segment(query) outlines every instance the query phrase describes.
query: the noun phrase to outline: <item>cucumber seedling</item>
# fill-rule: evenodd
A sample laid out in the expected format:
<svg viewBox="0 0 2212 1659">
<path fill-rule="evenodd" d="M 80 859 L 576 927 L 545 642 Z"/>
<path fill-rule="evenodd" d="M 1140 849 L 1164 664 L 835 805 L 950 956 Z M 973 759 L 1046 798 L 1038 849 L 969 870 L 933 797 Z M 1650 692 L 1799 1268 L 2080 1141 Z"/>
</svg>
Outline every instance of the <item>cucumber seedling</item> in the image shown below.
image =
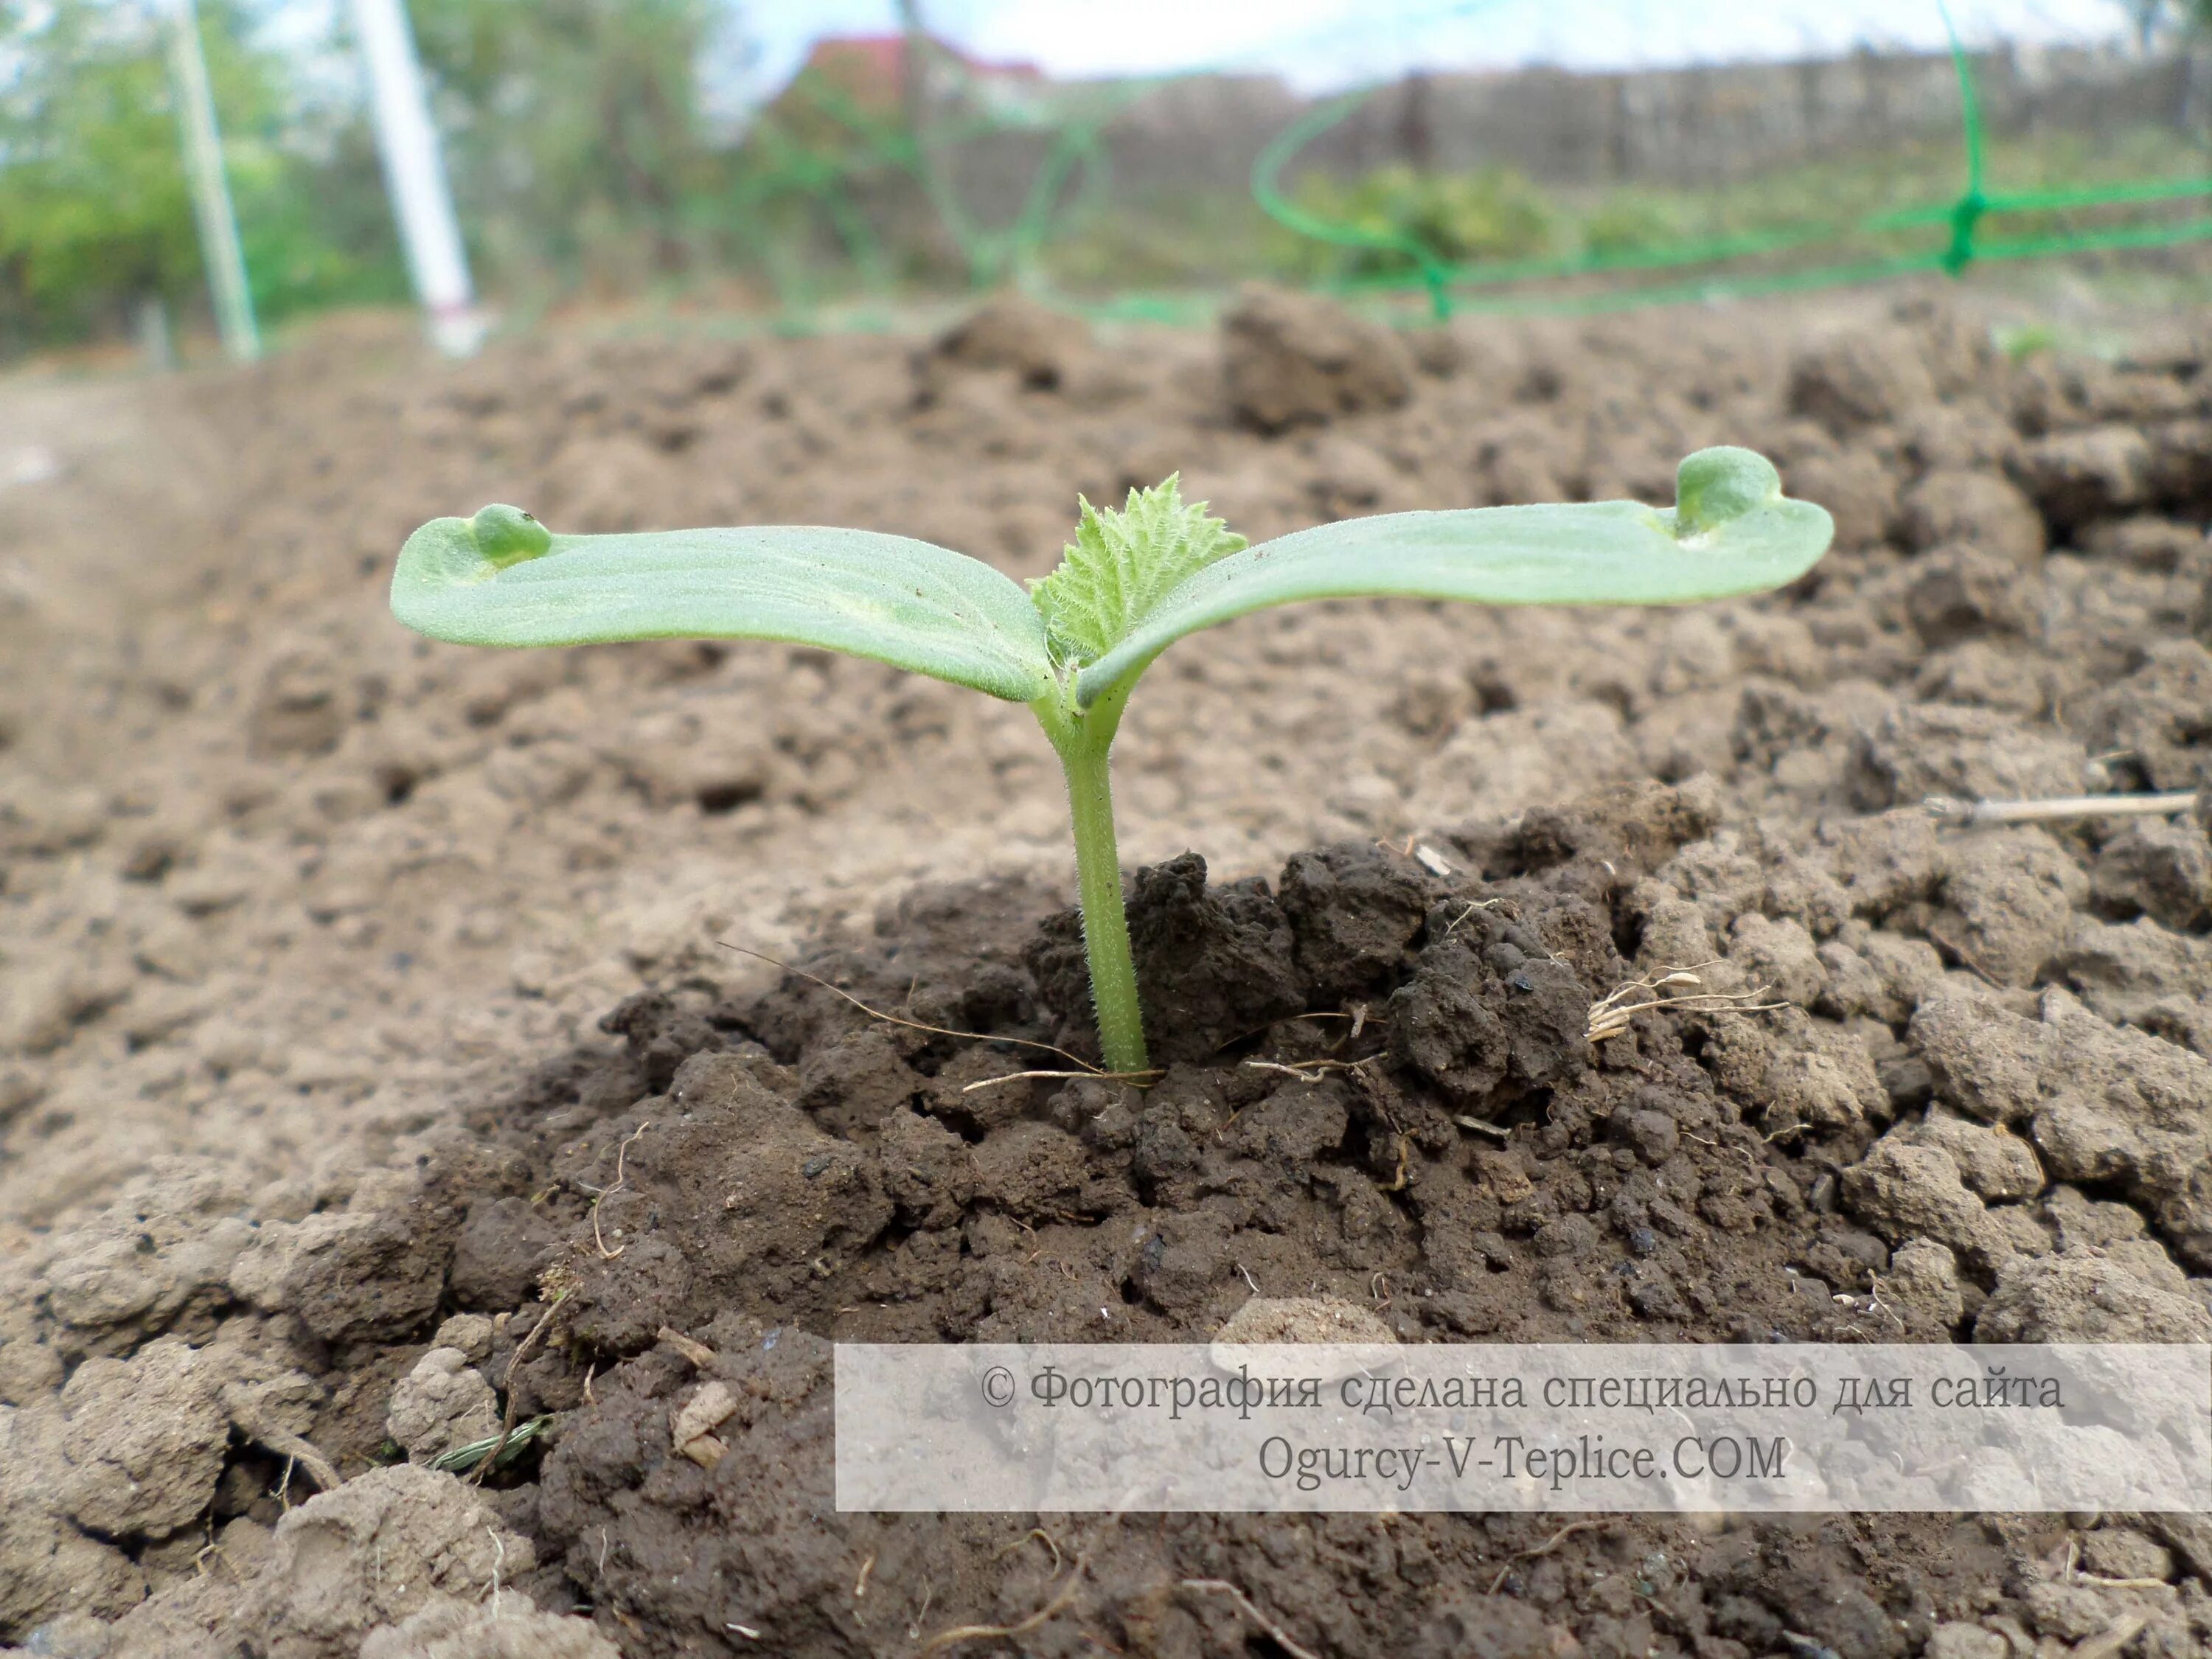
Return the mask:
<svg viewBox="0 0 2212 1659">
<path fill-rule="evenodd" d="M 1061 761 L 1069 793 L 1084 935 L 1103 1058 L 1109 1073 L 1143 1073 L 1148 1062 L 1121 882 L 1109 773 L 1109 753 L 1129 695 L 1152 659 L 1180 637 L 1261 609 L 1304 599 L 1393 596 L 1506 605 L 1667 605 L 1764 592 L 1804 574 L 1828 547 L 1832 523 L 1820 507 L 1783 497 L 1776 469 L 1752 451 L 1721 447 L 1695 453 L 1680 465 L 1674 507 L 1620 501 L 1405 513 L 1341 520 L 1252 546 L 1179 495 L 1176 479 L 1133 493 L 1119 512 L 1081 502 L 1079 526 L 1059 567 L 1027 589 L 981 561 L 915 538 L 846 528 L 772 526 L 584 536 L 555 535 L 521 510 L 501 505 L 424 524 L 403 547 L 391 592 L 397 619 L 432 638 L 495 647 L 552 646 L 653 639 L 746 638 L 800 643 L 872 659 L 1030 706 Z"/>
</svg>

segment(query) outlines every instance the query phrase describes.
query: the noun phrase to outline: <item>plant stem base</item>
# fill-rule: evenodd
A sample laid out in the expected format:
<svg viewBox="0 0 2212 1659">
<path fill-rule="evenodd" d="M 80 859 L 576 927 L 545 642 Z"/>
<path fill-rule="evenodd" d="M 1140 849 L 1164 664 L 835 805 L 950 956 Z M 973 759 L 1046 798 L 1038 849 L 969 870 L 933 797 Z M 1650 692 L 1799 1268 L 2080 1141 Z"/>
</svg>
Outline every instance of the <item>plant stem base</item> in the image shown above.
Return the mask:
<svg viewBox="0 0 2212 1659">
<path fill-rule="evenodd" d="M 1140 1073 L 1150 1069 L 1124 903 L 1109 777 L 1109 749 L 1121 710 L 1118 697 L 1112 707 L 1097 706 L 1082 720 L 1048 720 L 1045 723 L 1062 763 L 1067 783 L 1076 854 L 1081 916 L 1097 1021 L 1105 1067 L 1112 1073 Z"/>
</svg>

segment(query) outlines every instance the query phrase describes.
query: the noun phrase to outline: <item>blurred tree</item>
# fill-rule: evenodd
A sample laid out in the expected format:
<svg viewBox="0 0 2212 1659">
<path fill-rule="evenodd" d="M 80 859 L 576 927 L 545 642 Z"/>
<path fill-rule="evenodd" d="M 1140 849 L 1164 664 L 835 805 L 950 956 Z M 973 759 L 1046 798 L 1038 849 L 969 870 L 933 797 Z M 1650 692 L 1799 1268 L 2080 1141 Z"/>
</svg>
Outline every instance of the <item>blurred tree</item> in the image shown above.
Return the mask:
<svg viewBox="0 0 2212 1659">
<path fill-rule="evenodd" d="M 2183 89 L 2179 123 L 2185 131 L 2201 133 L 2212 123 L 2212 0 L 2125 0 L 2134 21 L 2140 46 L 2148 52 L 2166 45 L 2179 45 L 2183 57 Z"/>
<path fill-rule="evenodd" d="M 410 0 L 419 52 L 436 88 L 435 110 L 447 137 L 462 216 L 494 283 L 507 289 L 563 287 L 576 283 L 623 291 L 696 265 L 712 248 L 729 159 L 703 112 L 697 68 L 713 35 L 727 25 L 726 9 L 706 0 Z"/>
<path fill-rule="evenodd" d="M 143 15 L 71 0 L 41 6 L 11 0 L 0 9 L 0 336 L 19 343 L 124 325 L 145 296 L 179 297 L 198 281 L 200 266 L 162 57 L 152 21 Z M 240 64 L 233 53 L 210 52 L 219 106 L 236 106 Z"/>
<path fill-rule="evenodd" d="M 2212 36 L 2212 0 L 2127 0 L 2141 42 L 2147 47 L 2170 33 L 2179 33 L 2197 37 Z"/>
<path fill-rule="evenodd" d="M 123 331 L 149 300 L 196 313 L 204 309 L 204 283 L 156 16 L 147 7 L 97 0 L 0 0 L 0 348 L 19 349 Z M 404 290 L 370 153 L 298 86 L 288 60 L 253 43 L 259 20 L 245 0 L 209 0 L 199 8 L 203 39 L 258 312 L 271 321 L 310 307 L 395 297 Z"/>
</svg>

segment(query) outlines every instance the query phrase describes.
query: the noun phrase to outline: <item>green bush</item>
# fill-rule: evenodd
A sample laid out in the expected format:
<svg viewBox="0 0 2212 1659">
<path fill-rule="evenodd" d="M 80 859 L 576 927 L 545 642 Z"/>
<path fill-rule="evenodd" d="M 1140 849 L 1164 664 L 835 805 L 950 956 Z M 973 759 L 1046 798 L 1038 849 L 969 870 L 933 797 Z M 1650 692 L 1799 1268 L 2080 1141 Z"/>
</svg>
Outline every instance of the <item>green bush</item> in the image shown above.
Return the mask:
<svg viewBox="0 0 2212 1659">
<path fill-rule="evenodd" d="M 1682 240 L 1684 233 L 1676 218 L 1650 196 L 1622 191 L 1611 196 L 1595 208 L 1581 223 L 1581 238 L 1584 250 L 1590 255 L 1603 258 L 1647 253 Z"/>
<path fill-rule="evenodd" d="M 1555 215 L 1536 187 L 1517 172 L 1501 167 L 1461 173 L 1425 173 L 1395 163 L 1348 182 L 1316 173 L 1300 181 L 1297 204 L 1307 213 L 1358 235 L 1411 242 L 1449 264 L 1534 257 L 1549 251 L 1556 237 Z M 1307 261 L 1330 264 L 1341 260 L 1355 275 L 1410 272 L 1420 263 L 1412 251 L 1377 246 L 1334 249 L 1307 242 Z"/>
</svg>

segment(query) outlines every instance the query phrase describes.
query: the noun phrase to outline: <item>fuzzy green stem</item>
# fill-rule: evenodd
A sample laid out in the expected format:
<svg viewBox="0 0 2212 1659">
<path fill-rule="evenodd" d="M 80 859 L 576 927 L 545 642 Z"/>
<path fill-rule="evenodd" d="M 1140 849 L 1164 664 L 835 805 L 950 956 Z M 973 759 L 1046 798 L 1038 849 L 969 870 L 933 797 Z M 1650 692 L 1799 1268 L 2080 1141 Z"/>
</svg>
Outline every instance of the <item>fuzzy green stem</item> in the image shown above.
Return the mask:
<svg viewBox="0 0 2212 1659">
<path fill-rule="evenodd" d="M 1086 712 L 1033 704 L 1061 761 L 1068 789 L 1076 855 L 1079 904 L 1097 1023 L 1105 1067 L 1109 1073 L 1141 1073 L 1150 1069 L 1133 961 L 1123 901 L 1109 773 L 1110 747 L 1127 692 L 1125 685 Z"/>
<path fill-rule="evenodd" d="M 1115 1073 L 1140 1073 L 1149 1068 L 1130 939 L 1125 915 L 1106 746 L 1081 745 L 1061 752 L 1068 787 L 1076 854 L 1080 908 L 1097 1025 L 1106 1070 Z"/>
</svg>

